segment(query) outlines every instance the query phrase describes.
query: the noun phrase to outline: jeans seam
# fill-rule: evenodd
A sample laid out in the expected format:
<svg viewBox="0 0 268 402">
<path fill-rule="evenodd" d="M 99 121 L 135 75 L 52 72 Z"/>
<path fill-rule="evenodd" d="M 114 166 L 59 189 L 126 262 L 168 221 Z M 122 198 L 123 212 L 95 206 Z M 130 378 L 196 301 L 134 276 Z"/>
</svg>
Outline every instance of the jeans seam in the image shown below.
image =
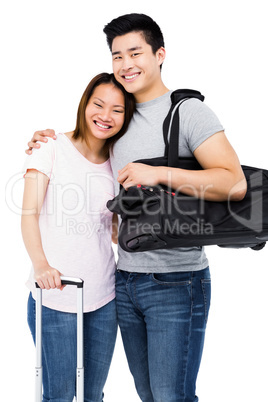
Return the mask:
<svg viewBox="0 0 268 402">
<path fill-rule="evenodd" d="M 190 321 L 188 329 L 187 346 L 186 352 L 185 355 L 185 359 L 184 374 L 183 393 L 183 398 L 185 398 L 186 390 L 185 391 L 187 373 L 188 371 L 189 350 L 189 348 L 190 340 L 192 324 L 193 305 L 193 271 L 191 274 L 191 279 L 190 283 L 191 285 L 190 292 L 191 302 Z"/>
<path fill-rule="evenodd" d="M 134 277 L 131 285 L 130 279 L 130 275 L 128 275 L 128 277 L 125 281 L 125 285 L 126 292 L 131 302 L 135 308 L 136 309 L 142 314 L 143 314 L 140 306 L 137 300 L 136 286 L 137 275 Z"/>
<path fill-rule="evenodd" d="M 134 286 L 134 294 L 135 306 L 142 314 L 141 308 L 138 301 L 136 295 L 137 297 L 136 288 L 136 282 L 138 278 L 138 277 L 137 275 L 133 282 Z"/>
<path fill-rule="evenodd" d="M 209 283 L 208 284 L 212 281 L 209 279 L 201 279 L 201 284 L 203 295 L 204 301 L 205 317 L 205 321 L 207 324 L 208 318 L 208 313 L 207 300 L 207 296 L 204 286 L 205 283 Z"/>
</svg>

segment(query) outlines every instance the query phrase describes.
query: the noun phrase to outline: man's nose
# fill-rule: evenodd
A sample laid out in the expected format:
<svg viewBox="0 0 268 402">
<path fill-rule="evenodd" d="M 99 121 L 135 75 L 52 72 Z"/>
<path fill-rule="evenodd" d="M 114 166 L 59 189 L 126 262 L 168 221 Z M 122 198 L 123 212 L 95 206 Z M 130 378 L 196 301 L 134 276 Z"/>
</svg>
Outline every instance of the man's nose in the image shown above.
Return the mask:
<svg viewBox="0 0 268 402">
<path fill-rule="evenodd" d="M 122 68 L 124 71 L 128 71 L 132 69 L 133 67 L 133 60 L 129 57 L 124 57 L 122 64 Z"/>
</svg>

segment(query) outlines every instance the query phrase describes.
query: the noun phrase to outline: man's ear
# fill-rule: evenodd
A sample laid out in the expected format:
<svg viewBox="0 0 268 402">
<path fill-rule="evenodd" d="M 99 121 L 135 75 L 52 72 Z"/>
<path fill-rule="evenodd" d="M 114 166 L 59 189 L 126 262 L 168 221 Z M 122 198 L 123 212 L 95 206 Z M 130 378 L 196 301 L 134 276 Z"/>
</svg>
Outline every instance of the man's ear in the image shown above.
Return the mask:
<svg viewBox="0 0 268 402">
<path fill-rule="evenodd" d="M 162 65 L 165 59 L 166 55 L 166 51 L 164 47 L 160 47 L 157 51 L 156 54 L 159 65 L 160 66 Z"/>
</svg>

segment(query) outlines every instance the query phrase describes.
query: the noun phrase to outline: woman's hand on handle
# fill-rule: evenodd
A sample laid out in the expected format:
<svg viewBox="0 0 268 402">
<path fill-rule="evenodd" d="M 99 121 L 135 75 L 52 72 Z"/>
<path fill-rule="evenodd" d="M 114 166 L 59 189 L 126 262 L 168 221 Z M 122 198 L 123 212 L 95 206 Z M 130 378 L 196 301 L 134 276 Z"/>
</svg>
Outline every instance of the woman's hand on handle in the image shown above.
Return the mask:
<svg viewBox="0 0 268 402">
<path fill-rule="evenodd" d="M 54 289 L 59 289 L 61 290 L 66 286 L 61 284 L 61 278 L 59 278 L 63 275 L 56 269 L 47 264 L 47 265 L 36 267 L 34 269 L 35 274 L 34 275 L 36 281 L 41 289 L 47 289 L 45 290 Z"/>
</svg>

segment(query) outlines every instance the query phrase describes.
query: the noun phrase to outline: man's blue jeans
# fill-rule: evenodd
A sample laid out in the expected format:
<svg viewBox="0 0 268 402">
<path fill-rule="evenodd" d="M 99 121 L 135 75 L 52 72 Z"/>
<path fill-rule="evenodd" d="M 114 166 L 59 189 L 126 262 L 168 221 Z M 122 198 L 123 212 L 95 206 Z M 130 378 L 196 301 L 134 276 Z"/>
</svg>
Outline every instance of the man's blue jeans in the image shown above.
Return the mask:
<svg viewBox="0 0 268 402">
<path fill-rule="evenodd" d="M 197 402 L 199 398 L 195 394 L 196 381 L 201 359 L 204 342 L 205 332 L 210 304 L 211 290 L 211 284 L 209 268 L 200 271 L 192 272 L 179 272 L 159 274 L 149 274 L 129 273 L 125 271 L 117 271 L 116 278 L 116 296 L 118 319 L 128 363 L 135 382 L 136 388 L 141 400 L 145 402 Z"/>
<path fill-rule="evenodd" d="M 72 402 L 75 395 L 76 381 L 76 314 L 62 312 L 43 307 L 43 324 L 42 328 L 43 338 L 43 401 L 64 402 Z M 108 373 L 114 349 L 117 330 L 117 323 L 115 299 L 103 307 L 95 311 L 84 314 L 84 356 L 85 378 L 85 402 L 99 402 L 103 401 L 103 389 Z M 28 304 L 28 323 L 35 341 L 35 301 L 30 293 Z"/>
</svg>

